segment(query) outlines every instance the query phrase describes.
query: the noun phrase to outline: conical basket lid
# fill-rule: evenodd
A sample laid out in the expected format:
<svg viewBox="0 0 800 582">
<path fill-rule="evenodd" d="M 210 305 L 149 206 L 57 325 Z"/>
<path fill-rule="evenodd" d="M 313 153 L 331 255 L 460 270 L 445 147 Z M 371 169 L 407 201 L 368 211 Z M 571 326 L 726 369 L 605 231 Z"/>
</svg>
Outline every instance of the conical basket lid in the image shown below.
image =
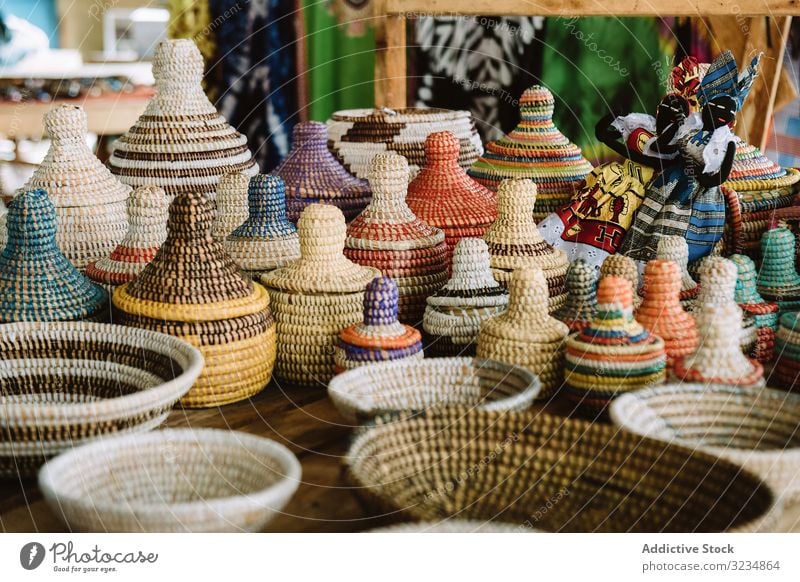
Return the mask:
<svg viewBox="0 0 800 582">
<path fill-rule="evenodd" d="M 229 125 L 207 98 L 201 86 L 203 74 L 203 58 L 194 42 L 188 39 L 163 40 L 155 50 L 153 65 L 156 93 L 144 112 L 130 130 L 118 139 L 109 162 L 110 169 L 123 182 L 132 186 L 155 185 L 163 188 L 169 197 L 188 192 L 202 193 L 213 200 L 220 177 L 231 171 L 242 171 L 249 175 L 257 174 L 258 167 L 248 147 L 246 137 Z"/>
<path fill-rule="evenodd" d="M 784 169 L 765 156 L 758 147 L 749 144 L 737 136 L 733 136 L 736 144 L 736 152 L 729 177 L 725 185 L 739 192 L 769 190 L 795 185 L 800 179 L 800 171 L 792 168 Z"/>
<path fill-rule="evenodd" d="M 109 296 L 102 288 L 92 283 L 70 263 L 56 245 L 56 216 L 55 209 L 45 190 L 39 189 L 20 193 L 10 204 L 7 215 L 8 241 L 0 256 L 0 295 L 3 299 L 0 305 L 0 320 L 7 322 L 26 321 L 76 320 L 94 316 L 107 308 Z"/>
</svg>

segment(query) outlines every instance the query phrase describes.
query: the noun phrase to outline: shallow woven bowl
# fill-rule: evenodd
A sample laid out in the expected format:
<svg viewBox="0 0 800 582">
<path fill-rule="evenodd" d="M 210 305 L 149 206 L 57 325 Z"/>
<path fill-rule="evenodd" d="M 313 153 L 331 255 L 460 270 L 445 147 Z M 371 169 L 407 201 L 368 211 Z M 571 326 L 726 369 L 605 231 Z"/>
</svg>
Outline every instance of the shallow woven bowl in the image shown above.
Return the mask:
<svg viewBox="0 0 800 582">
<path fill-rule="evenodd" d="M 240 432 L 214 429 L 169 429 L 143 434 L 104 439 L 76 449 L 48 462 L 39 473 L 39 485 L 52 510 L 73 530 L 122 532 L 202 532 L 260 531 L 286 504 L 297 489 L 301 475 L 300 461 L 285 447 L 269 439 Z"/>
<path fill-rule="evenodd" d="M 358 492 L 383 515 L 392 515 L 394 519 L 439 520 L 447 518 L 501 521 L 548 531 L 603 532 L 680 532 L 759 531 L 773 528 L 783 506 L 771 489 L 753 474 L 717 457 L 623 431 L 609 425 L 597 425 L 541 413 L 498 412 L 459 408 L 442 408 L 415 415 L 390 415 L 378 418 L 374 426 L 363 428 L 353 441 L 346 458 L 350 477 L 359 487 Z"/>
<path fill-rule="evenodd" d="M 33 475 L 44 460 L 64 450 L 107 434 L 145 431 L 159 426 L 167 417 L 174 404 L 190 389 L 203 369 L 203 358 L 198 350 L 185 341 L 158 332 L 90 322 L 20 322 L 0 325 L 0 476 Z"/>
<path fill-rule="evenodd" d="M 717 385 L 687 384 L 665 385 L 625 394 L 614 401 L 610 410 L 611 420 L 624 429 L 643 435 L 708 452 L 741 465 L 755 473 L 791 502 L 800 499 L 800 395 L 772 389 L 755 390 Z"/>
<path fill-rule="evenodd" d="M 541 389 L 539 378 L 527 369 L 487 359 L 463 357 L 411 359 L 370 364 L 345 372 L 333 378 L 329 384 L 328 393 L 337 408 L 346 419 L 356 423 L 370 420 L 381 413 L 404 410 L 423 410 L 434 407 L 449 406 L 467 406 L 490 410 L 522 410 L 529 407 Z"/>
</svg>

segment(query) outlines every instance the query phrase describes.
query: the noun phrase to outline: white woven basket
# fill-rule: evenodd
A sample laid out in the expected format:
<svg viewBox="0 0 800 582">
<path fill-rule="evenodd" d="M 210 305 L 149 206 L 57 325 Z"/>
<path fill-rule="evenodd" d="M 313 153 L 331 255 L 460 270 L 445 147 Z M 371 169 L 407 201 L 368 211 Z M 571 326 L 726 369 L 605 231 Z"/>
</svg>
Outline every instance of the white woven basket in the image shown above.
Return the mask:
<svg viewBox="0 0 800 582">
<path fill-rule="evenodd" d="M 619 426 L 632 432 L 707 452 L 741 465 L 755 473 L 790 502 L 800 500 L 800 396 L 780 390 L 768 389 L 757 390 L 719 385 L 686 384 L 664 385 L 625 394 L 614 400 L 610 409 L 610 418 Z"/>
<path fill-rule="evenodd" d="M 347 420 L 357 423 L 368 420 L 384 412 L 403 410 L 420 410 L 443 406 L 473 406 L 480 409 L 501 411 L 510 410 L 522 410 L 529 407 L 541 389 L 539 378 L 527 369 L 487 359 L 463 357 L 410 359 L 369 364 L 343 373 L 330 380 L 328 394 L 339 411 Z"/>
<path fill-rule="evenodd" d="M 48 462 L 39 473 L 39 485 L 52 510 L 74 530 L 102 532 L 211 532 L 260 531 L 287 503 L 298 487 L 301 476 L 300 462 L 286 447 L 269 439 L 234 431 L 210 429 L 168 429 L 148 433 L 101 440 L 66 453 Z"/>
</svg>

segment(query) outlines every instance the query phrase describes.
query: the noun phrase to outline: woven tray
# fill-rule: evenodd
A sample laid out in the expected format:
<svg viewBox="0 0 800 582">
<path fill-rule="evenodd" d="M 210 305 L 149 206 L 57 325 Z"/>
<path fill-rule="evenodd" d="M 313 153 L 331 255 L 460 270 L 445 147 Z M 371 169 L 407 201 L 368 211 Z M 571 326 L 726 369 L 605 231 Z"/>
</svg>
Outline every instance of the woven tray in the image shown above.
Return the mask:
<svg viewBox="0 0 800 582">
<path fill-rule="evenodd" d="M 330 381 L 328 394 L 342 415 L 353 423 L 369 420 L 384 412 L 402 410 L 420 410 L 444 406 L 470 406 L 490 410 L 523 410 L 529 407 L 541 388 L 538 377 L 524 368 L 482 358 L 453 357 L 389 362 L 367 365 L 341 374 Z"/>
<path fill-rule="evenodd" d="M 161 424 L 176 401 L 188 391 L 201 372 L 203 361 L 199 351 L 185 341 L 159 333 L 107 324 L 80 322 L 54 322 L 50 323 L 14 323 L 0 325 L 0 401 L 3 411 L 0 415 L 0 476 L 30 475 L 48 457 L 106 434 L 149 430 Z"/>
<path fill-rule="evenodd" d="M 286 504 L 296 490 L 301 476 L 300 463 L 287 448 L 269 439 L 239 432 L 209 429 L 171 429 L 104 440 L 73 450 L 48 463 L 40 472 L 39 485 L 52 510 L 73 530 L 100 532 L 205 532 L 260 531 Z"/>
<path fill-rule="evenodd" d="M 710 455 L 620 431 L 616 427 L 596 425 L 540 413 L 495 412 L 450 407 L 405 418 L 400 415 L 381 417 L 376 425 L 362 429 L 353 442 L 346 457 L 349 474 L 368 503 L 380 511 L 395 512 L 397 519 L 438 520 L 455 516 L 460 519 L 495 520 L 516 524 L 532 523 L 533 527 L 548 531 L 603 532 L 704 532 L 769 530 L 775 523 L 782 507 L 774 492 L 754 475 L 733 464 Z"/>
</svg>

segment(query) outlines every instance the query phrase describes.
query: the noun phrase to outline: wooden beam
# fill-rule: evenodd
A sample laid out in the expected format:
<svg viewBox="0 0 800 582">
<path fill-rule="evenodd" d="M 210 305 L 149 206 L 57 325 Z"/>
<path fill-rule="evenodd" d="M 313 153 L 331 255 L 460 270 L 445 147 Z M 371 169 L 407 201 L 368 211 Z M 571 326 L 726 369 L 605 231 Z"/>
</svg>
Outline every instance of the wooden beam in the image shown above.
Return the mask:
<svg viewBox="0 0 800 582">
<path fill-rule="evenodd" d="M 703 0 L 493 0 L 484 2 L 471 0 L 383 0 L 385 7 L 383 14 L 402 15 L 407 18 L 438 15 L 495 16 L 667 16 L 701 16 L 724 15 L 748 16 L 752 15 L 791 16 L 800 12 L 800 0 Z"/>
<path fill-rule="evenodd" d="M 776 19 L 769 18 L 770 29 L 772 33 L 774 60 L 769 63 L 771 76 L 768 94 L 765 100 L 765 106 L 758 109 L 755 119 L 755 133 L 752 137 L 754 143 L 758 143 L 761 150 L 765 151 L 773 117 L 774 109 L 776 101 L 786 47 L 792 20 L 792 16 L 787 16 Z"/>
<path fill-rule="evenodd" d="M 385 0 L 375 1 L 375 40 L 376 44 L 375 65 L 375 107 L 406 108 L 406 89 L 407 73 L 406 50 L 406 20 L 404 16 L 398 15 L 385 15 L 381 11 L 385 9 Z"/>
</svg>

